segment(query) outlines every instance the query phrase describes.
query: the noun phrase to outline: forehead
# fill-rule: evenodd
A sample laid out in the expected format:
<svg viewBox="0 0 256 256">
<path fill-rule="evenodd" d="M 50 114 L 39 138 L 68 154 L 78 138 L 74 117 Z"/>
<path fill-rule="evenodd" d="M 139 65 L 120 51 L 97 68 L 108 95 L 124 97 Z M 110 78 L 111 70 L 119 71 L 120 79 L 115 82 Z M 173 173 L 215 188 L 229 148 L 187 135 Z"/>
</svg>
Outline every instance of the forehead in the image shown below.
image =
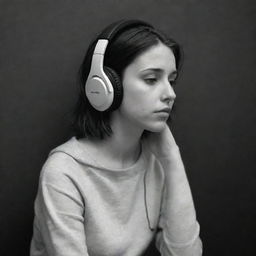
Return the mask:
<svg viewBox="0 0 256 256">
<path fill-rule="evenodd" d="M 141 70 L 139 69 L 155 68 L 159 68 L 165 70 L 169 72 L 170 71 L 176 70 L 176 64 L 175 57 L 171 49 L 165 45 L 161 43 L 157 44 L 158 45 L 153 46 L 141 54 L 131 63 L 136 69 Z"/>
</svg>

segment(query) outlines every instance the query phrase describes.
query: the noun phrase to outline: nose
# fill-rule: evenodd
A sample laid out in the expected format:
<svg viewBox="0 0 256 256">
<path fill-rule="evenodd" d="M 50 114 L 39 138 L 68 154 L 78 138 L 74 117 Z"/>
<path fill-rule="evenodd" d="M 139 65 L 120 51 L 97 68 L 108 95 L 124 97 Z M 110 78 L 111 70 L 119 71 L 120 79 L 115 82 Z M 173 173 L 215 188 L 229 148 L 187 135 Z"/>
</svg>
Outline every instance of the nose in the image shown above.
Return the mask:
<svg viewBox="0 0 256 256">
<path fill-rule="evenodd" d="M 169 103 L 174 101 L 176 97 L 176 95 L 173 89 L 173 88 L 169 82 L 169 80 L 166 84 L 165 82 L 163 89 L 164 88 L 162 92 L 161 99 L 163 102 L 167 102 L 169 105 Z"/>
</svg>

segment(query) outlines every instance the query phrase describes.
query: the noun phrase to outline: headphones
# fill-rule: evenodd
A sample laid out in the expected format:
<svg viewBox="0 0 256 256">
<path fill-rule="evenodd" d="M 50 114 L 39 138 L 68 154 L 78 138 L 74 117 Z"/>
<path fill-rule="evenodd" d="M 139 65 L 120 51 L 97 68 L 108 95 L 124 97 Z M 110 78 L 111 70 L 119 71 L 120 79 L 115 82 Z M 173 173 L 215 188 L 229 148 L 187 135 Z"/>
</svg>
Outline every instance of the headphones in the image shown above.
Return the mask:
<svg viewBox="0 0 256 256">
<path fill-rule="evenodd" d="M 85 90 L 86 96 L 90 103 L 92 107 L 99 111 L 105 111 L 107 110 L 112 111 L 118 108 L 122 102 L 123 94 L 123 89 L 121 80 L 117 73 L 112 69 L 108 67 L 104 66 L 104 55 L 106 51 L 108 45 L 111 41 L 117 34 L 122 32 L 126 29 L 133 27 L 140 26 L 145 26 L 150 28 L 154 28 L 149 24 L 139 20 L 122 20 L 111 24 L 103 30 L 103 31 L 98 37 L 92 56 L 91 66 L 89 74 L 87 80 L 85 84 Z"/>
</svg>

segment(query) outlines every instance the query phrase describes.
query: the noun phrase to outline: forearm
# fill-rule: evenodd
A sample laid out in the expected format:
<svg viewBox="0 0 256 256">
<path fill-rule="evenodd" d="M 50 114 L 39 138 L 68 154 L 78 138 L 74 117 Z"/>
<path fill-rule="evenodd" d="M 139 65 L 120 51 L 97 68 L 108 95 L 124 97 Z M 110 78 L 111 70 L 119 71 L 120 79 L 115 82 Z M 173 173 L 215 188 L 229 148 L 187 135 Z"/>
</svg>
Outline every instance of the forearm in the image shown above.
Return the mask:
<svg viewBox="0 0 256 256">
<path fill-rule="evenodd" d="M 162 220 L 163 222 L 163 237 L 172 248 L 179 248 L 178 250 L 183 252 L 176 255 L 201 255 L 201 243 L 199 237 L 199 225 L 196 219 L 196 215 L 192 196 L 185 170 L 178 147 L 174 147 L 170 152 L 170 156 L 159 159 L 165 171 L 166 178 L 165 189 L 163 204 Z M 193 247 L 194 252 L 190 254 Z M 188 249 L 186 254 L 186 248 Z"/>
</svg>

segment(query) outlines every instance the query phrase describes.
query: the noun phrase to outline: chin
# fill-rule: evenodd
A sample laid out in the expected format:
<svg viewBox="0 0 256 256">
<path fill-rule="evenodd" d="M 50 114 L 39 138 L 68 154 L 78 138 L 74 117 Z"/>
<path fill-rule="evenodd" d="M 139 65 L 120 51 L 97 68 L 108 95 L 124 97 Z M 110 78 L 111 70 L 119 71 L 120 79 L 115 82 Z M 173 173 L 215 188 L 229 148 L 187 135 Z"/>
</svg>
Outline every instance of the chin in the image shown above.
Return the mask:
<svg viewBox="0 0 256 256">
<path fill-rule="evenodd" d="M 166 122 L 157 122 L 159 123 L 155 123 L 146 127 L 145 126 L 145 130 L 149 131 L 150 132 L 156 132 L 156 133 L 160 132 L 164 130 L 166 126 Z"/>
</svg>

